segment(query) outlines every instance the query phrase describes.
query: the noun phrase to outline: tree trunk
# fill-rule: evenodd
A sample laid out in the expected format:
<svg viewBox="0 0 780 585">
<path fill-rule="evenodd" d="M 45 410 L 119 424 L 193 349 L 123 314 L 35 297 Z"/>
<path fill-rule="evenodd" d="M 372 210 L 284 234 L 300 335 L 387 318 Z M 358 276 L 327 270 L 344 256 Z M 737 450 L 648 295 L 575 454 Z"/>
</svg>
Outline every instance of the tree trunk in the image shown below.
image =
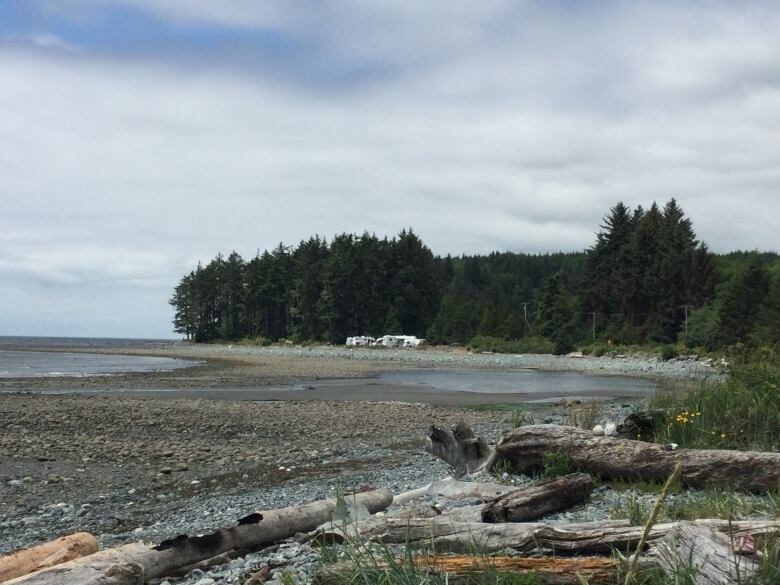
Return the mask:
<svg viewBox="0 0 780 585">
<path fill-rule="evenodd" d="M 590 493 L 593 485 L 591 477 L 584 473 L 575 473 L 550 481 L 515 490 L 499 497 L 484 507 L 482 511 L 482 521 L 490 523 L 525 522 L 537 519 L 547 514 L 568 508 L 586 500 Z"/>
<path fill-rule="evenodd" d="M 337 509 L 339 503 L 335 500 L 321 500 L 310 504 L 254 513 L 241 519 L 235 527 L 220 529 L 208 535 L 189 537 L 183 535 L 154 547 L 138 544 L 131 544 L 101 551 L 87 557 L 79 559 L 11 581 L 8 585 L 20 583 L 42 585 L 81 583 L 82 575 L 107 576 L 107 572 L 118 565 L 138 564 L 142 568 L 141 581 L 164 577 L 181 567 L 188 566 L 232 550 L 256 550 L 263 546 L 299 533 L 313 530 L 328 520 Z M 392 493 L 384 489 L 346 496 L 347 503 L 365 507 L 373 513 L 383 510 L 392 502 Z"/>
<path fill-rule="evenodd" d="M 429 518 L 374 518 L 348 526 L 343 529 L 333 528 L 326 534 L 318 534 L 314 541 L 319 543 L 342 542 L 349 540 L 357 542 L 371 541 L 392 544 L 418 543 L 433 546 L 438 551 L 460 553 L 479 551 L 489 553 L 511 548 L 520 552 L 547 551 L 601 554 L 616 549 L 625 553 L 632 552 L 639 540 L 643 531 L 643 526 L 632 526 L 626 521 L 610 521 L 565 525 L 552 525 L 541 523 L 499 523 L 460 522 L 446 515 Z M 729 521 L 725 520 L 700 520 L 692 523 L 697 526 L 711 527 L 721 532 L 738 534 L 747 530 L 754 534 L 770 533 L 780 534 L 780 520 Z M 680 524 L 663 522 L 652 527 L 648 536 L 647 542 L 657 541 Z"/>
<path fill-rule="evenodd" d="M 491 454 L 490 448 L 482 438 L 475 437 L 471 429 L 464 422 L 459 422 L 451 431 L 432 425 L 425 447 L 426 451 L 448 463 L 453 468 L 453 476 L 457 478 L 469 473 L 474 473 L 484 468 Z"/>
<path fill-rule="evenodd" d="M 585 581 L 590 585 L 615 585 L 618 572 L 618 564 L 615 560 L 603 558 L 539 558 L 493 557 L 485 558 L 469 556 L 434 556 L 413 558 L 411 566 L 407 559 L 397 559 L 394 567 L 382 562 L 374 566 L 369 560 L 369 567 L 358 567 L 353 561 L 324 566 L 315 574 L 314 581 L 315 585 L 348 585 L 356 582 L 353 578 L 357 570 L 379 572 L 409 571 L 445 573 L 448 585 L 475 585 L 486 582 L 484 578 L 485 573 L 517 573 L 524 574 L 535 573 L 541 583 L 548 585 L 579 585 Z"/>
<path fill-rule="evenodd" d="M 733 538 L 712 528 L 684 523 L 678 526 L 652 546 L 647 556 L 651 560 L 655 562 L 666 572 L 672 574 L 680 571 L 692 574 L 692 585 L 728 585 L 747 582 L 760 566 L 755 557 L 735 554 L 733 547 Z"/>
<path fill-rule="evenodd" d="M 0 583 L 28 574 L 41 569 L 48 568 L 81 557 L 92 554 L 98 550 L 98 543 L 93 535 L 86 533 L 78 533 L 71 535 L 65 536 L 29 549 L 20 550 L 6 556 L 0 557 Z"/>
<path fill-rule="evenodd" d="M 765 492 L 780 488 L 780 453 L 744 452 L 740 451 L 681 449 L 670 451 L 662 445 L 610 437 L 594 436 L 591 432 L 559 425 L 534 425 L 517 428 L 505 434 L 497 446 L 494 461 L 505 460 L 520 471 L 527 472 L 543 468 L 546 456 L 556 453 L 566 456 L 576 470 L 600 475 L 605 478 L 620 478 L 636 480 L 666 481 L 678 461 L 683 463 L 680 479 L 685 486 L 698 488 L 719 487 L 757 492 Z"/>
</svg>

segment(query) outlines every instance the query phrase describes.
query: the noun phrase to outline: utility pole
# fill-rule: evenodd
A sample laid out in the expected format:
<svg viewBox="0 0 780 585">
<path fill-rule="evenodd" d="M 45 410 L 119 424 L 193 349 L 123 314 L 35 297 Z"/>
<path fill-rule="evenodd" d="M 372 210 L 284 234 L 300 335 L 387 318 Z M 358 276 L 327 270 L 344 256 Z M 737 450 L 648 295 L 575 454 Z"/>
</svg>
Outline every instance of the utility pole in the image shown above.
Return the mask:
<svg viewBox="0 0 780 585">
<path fill-rule="evenodd" d="M 688 305 L 686 304 L 681 306 L 684 310 L 685 314 L 684 321 L 684 337 L 687 342 L 688 332 Z"/>
<path fill-rule="evenodd" d="M 526 336 L 528 335 L 530 328 L 528 321 L 527 314 L 527 307 L 529 303 L 528 302 L 524 302 L 522 303 L 524 315 L 525 329 Z"/>
<path fill-rule="evenodd" d="M 592 339 L 594 343 L 596 339 L 596 311 L 592 312 Z"/>
</svg>

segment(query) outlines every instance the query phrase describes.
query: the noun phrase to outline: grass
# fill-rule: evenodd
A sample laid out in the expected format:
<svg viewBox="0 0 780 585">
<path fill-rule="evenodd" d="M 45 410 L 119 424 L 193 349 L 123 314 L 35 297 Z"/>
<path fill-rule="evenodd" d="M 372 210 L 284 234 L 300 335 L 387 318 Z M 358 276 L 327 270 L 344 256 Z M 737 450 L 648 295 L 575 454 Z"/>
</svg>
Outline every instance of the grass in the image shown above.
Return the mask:
<svg viewBox="0 0 780 585">
<path fill-rule="evenodd" d="M 780 518 L 780 492 L 771 493 L 761 497 L 729 490 L 713 489 L 700 491 L 684 491 L 665 502 L 659 516 L 662 521 L 685 521 L 703 518 L 733 520 L 746 519 L 752 517 L 767 517 Z M 639 491 L 629 490 L 623 494 L 616 505 L 609 511 L 610 518 L 628 520 L 633 525 L 641 525 L 645 523 L 649 515 L 652 504 L 648 498 L 642 498 Z"/>
<path fill-rule="evenodd" d="M 591 400 L 576 406 L 572 407 L 567 416 L 567 423 L 572 426 L 586 430 L 591 430 L 597 423 L 601 408 L 600 404 L 595 400 Z"/>
<path fill-rule="evenodd" d="M 545 479 L 553 479 L 572 473 L 574 470 L 572 463 L 569 457 L 565 454 L 557 452 L 551 452 L 546 455 L 544 461 L 544 465 L 541 471 L 541 477 Z"/>
<path fill-rule="evenodd" d="M 673 442 L 683 447 L 780 451 L 780 368 L 776 365 L 760 364 L 734 368 L 724 380 L 707 379 L 681 387 L 667 382 L 650 401 L 650 409 L 666 413 L 656 437 L 657 442 L 666 443 Z"/>
</svg>

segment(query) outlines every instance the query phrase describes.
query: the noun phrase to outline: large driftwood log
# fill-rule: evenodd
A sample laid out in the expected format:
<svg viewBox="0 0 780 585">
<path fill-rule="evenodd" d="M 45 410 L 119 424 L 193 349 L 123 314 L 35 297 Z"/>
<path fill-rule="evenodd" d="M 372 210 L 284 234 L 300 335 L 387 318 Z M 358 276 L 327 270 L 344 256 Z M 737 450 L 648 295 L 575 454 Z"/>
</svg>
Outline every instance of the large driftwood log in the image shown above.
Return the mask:
<svg viewBox="0 0 780 585">
<path fill-rule="evenodd" d="M 571 552 L 601 554 L 616 549 L 625 553 L 632 552 L 642 535 L 643 527 L 629 525 L 628 521 L 611 521 L 564 525 L 553 525 L 542 523 L 503 523 L 499 524 L 457 521 L 446 515 L 427 518 L 394 518 L 372 519 L 318 535 L 314 542 L 341 542 L 348 540 L 359 542 L 379 542 L 389 544 L 400 544 L 409 543 L 435 547 L 437 551 L 458 553 L 483 552 L 496 552 L 511 548 L 520 552 L 543 551 Z M 754 534 L 780 534 L 780 520 L 762 520 L 729 522 L 725 520 L 700 520 L 692 523 L 698 526 L 712 527 L 720 532 L 738 534 L 748 530 Z M 647 539 L 648 543 L 660 539 L 680 523 L 661 523 L 652 527 Z"/>
<path fill-rule="evenodd" d="M 46 585 L 86 582 L 85 577 L 88 572 L 90 580 L 111 577 L 108 573 L 117 571 L 116 567 L 138 565 L 141 569 L 141 582 L 166 576 L 181 567 L 188 566 L 232 550 L 254 550 L 300 532 L 309 532 L 327 521 L 338 508 L 339 502 L 332 499 L 318 501 L 310 504 L 254 513 L 240 520 L 237 526 L 217 530 L 213 533 L 201 536 L 181 536 L 154 547 L 141 544 L 132 544 L 104 550 L 83 558 L 12 580 L 7 584 Z M 392 501 L 393 495 L 384 489 L 346 496 L 346 500 L 355 506 L 364 506 L 372 513 L 384 510 Z"/>
<path fill-rule="evenodd" d="M 440 427 L 432 426 L 426 441 L 425 450 L 448 463 L 452 467 L 454 477 L 458 478 L 464 475 L 477 472 L 484 468 L 491 454 L 491 450 L 484 439 L 475 437 L 471 429 L 463 422 L 458 422 L 451 431 Z"/>
<path fill-rule="evenodd" d="M 590 585 L 615 585 L 618 573 L 618 562 L 612 559 L 602 558 L 528 558 L 506 557 L 440 556 L 413 557 L 411 565 L 407 559 L 398 559 L 394 566 L 384 563 L 369 567 L 360 567 L 364 571 L 389 572 L 407 571 L 444 573 L 447 577 L 447 583 L 451 585 L 474 585 L 485 582 L 484 575 L 488 572 L 506 573 L 535 573 L 541 583 L 548 585 L 581 585 L 584 581 Z M 315 585 L 348 585 L 356 582 L 353 577 L 359 568 L 353 561 L 323 566 L 315 575 L 314 580 Z"/>
<path fill-rule="evenodd" d="M 482 521 L 490 523 L 517 522 L 525 522 L 537 519 L 549 513 L 565 509 L 585 501 L 591 492 L 593 484 L 591 477 L 584 473 L 575 473 L 557 479 L 514 490 L 499 497 L 484 507 L 482 511 Z"/>
<path fill-rule="evenodd" d="M 561 425 L 533 425 L 516 428 L 506 433 L 496 447 L 495 461 L 504 459 L 520 471 L 531 471 L 543 468 L 546 456 L 555 452 L 567 456 L 575 469 L 609 478 L 641 479 L 662 482 L 667 479 L 679 461 L 683 466 L 680 480 L 684 485 L 697 488 L 718 487 L 764 492 L 780 488 L 780 453 L 746 452 L 741 451 L 688 449 L 668 450 L 662 445 L 610 437 L 594 436 L 591 432 Z"/>
<path fill-rule="evenodd" d="M 95 553 L 98 549 L 98 543 L 94 536 L 88 533 L 77 533 L 62 537 L 29 549 L 20 550 L 0 558 L 0 583 L 46 568 L 52 567 L 74 559 Z"/>
<path fill-rule="evenodd" d="M 720 532 L 712 528 L 683 523 L 668 533 L 665 537 L 654 544 L 646 557 L 661 567 L 666 572 L 672 574 L 682 571 L 692 574 L 692 584 L 697 585 L 730 585 L 736 583 L 746 583 L 760 566 L 755 557 L 735 554 L 733 543 L 734 538 Z"/>
</svg>

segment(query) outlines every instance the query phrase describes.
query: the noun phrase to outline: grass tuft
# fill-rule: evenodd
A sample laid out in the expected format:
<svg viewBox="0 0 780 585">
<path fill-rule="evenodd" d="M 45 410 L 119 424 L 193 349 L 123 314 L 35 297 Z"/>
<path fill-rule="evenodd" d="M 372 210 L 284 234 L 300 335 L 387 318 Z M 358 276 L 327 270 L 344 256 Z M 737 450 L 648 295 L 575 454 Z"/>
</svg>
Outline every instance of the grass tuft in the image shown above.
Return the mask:
<svg viewBox="0 0 780 585">
<path fill-rule="evenodd" d="M 780 367 L 761 364 L 736 368 L 723 380 L 711 379 L 693 383 L 682 387 L 668 383 L 650 400 L 650 409 L 667 413 L 656 436 L 656 442 L 677 443 L 681 447 L 780 451 Z"/>
</svg>

